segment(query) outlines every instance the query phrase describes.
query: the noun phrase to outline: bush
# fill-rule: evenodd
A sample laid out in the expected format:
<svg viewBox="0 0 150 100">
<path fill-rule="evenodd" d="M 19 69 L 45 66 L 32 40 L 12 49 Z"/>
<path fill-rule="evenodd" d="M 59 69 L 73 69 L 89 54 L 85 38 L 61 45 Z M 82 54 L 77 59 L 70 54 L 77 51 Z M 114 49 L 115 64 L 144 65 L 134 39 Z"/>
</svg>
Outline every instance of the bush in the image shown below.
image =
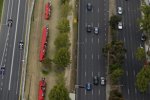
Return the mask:
<svg viewBox="0 0 150 100">
<path fill-rule="evenodd" d="M 60 33 L 66 33 L 70 31 L 70 29 L 69 20 L 67 18 L 63 18 L 59 20 L 58 25 L 57 27 Z"/>
</svg>

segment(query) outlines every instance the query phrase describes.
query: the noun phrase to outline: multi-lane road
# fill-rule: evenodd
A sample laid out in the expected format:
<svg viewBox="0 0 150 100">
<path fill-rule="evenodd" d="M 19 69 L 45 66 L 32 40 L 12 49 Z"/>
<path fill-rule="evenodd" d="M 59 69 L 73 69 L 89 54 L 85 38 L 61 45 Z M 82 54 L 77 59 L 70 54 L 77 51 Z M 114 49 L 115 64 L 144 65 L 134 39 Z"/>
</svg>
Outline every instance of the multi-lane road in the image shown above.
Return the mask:
<svg viewBox="0 0 150 100">
<path fill-rule="evenodd" d="M 137 48 L 144 45 L 141 41 L 141 31 L 139 31 L 138 19 L 141 17 L 140 10 L 140 0 L 117 0 L 117 5 L 116 10 L 119 6 L 123 8 L 123 14 L 121 15 L 123 24 L 123 30 L 119 30 L 118 33 L 118 39 L 124 41 L 125 48 L 127 49 L 127 52 L 125 56 L 125 61 L 123 67 L 125 72 L 123 77 L 121 81 L 122 90 L 125 100 L 149 100 L 150 91 L 144 94 L 140 93 L 136 88 L 135 83 L 136 76 L 140 69 L 141 69 L 142 65 L 137 61 L 135 57 L 135 53 Z"/>
<path fill-rule="evenodd" d="M 79 28 L 78 48 L 79 52 L 78 57 L 78 68 L 77 85 L 80 85 L 85 86 L 86 83 L 90 82 L 92 85 L 92 89 L 91 91 L 87 91 L 83 88 L 77 88 L 77 92 L 76 99 L 79 100 L 106 100 L 106 95 L 105 97 L 106 91 L 106 87 L 99 84 L 98 86 L 94 86 L 93 83 L 93 77 L 96 75 L 102 76 L 106 77 L 106 59 L 102 54 L 102 49 L 107 42 L 108 24 L 108 1 L 106 0 L 80 0 L 79 13 Z M 97 35 L 95 35 L 93 31 L 90 33 L 88 33 L 86 27 L 90 24 L 93 28 L 95 27 L 99 27 L 99 34 Z M 93 8 L 92 7 L 92 11 L 87 11 L 87 3 L 91 3 Z"/>
<path fill-rule="evenodd" d="M 0 37 L 0 68 L 3 67 L 5 68 L 5 72 L 4 75 L 0 75 L 0 100 L 18 100 L 19 91 L 20 87 L 21 67 L 23 54 L 23 50 L 20 50 L 19 47 L 19 42 L 22 40 L 24 40 L 25 27 L 26 21 L 26 16 L 27 10 L 26 8 L 27 4 L 27 0 L 4 0 L 3 15 L 1 24 Z M 8 19 L 12 19 L 13 20 L 12 27 L 7 27 Z"/>
</svg>

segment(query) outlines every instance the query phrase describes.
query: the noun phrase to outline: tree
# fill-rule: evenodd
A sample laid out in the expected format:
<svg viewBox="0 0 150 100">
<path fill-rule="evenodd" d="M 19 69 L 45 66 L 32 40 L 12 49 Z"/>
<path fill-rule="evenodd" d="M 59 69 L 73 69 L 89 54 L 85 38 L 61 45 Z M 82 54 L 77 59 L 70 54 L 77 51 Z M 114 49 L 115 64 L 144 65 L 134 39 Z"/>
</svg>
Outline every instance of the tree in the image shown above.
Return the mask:
<svg viewBox="0 0 150 100">
<path fill-rule="evenodd" d="M 69 48 L 70 44 L 68 34 L 66 33 L 62 33 L 58 35 L 54 42 L 54 43 L 56 47 L 56 49 L 65 48 Z"/>
<path fill-rule="evenodd" d="M 49 94 L 49 100 L 60 100 L 61 97 L 61 100 L 72 100 L 69 98 L 69 94 L 67 90 L 64 85 L 65 84 L 58 84 L 56 85 L 52 88 L 52 89 Z"/>
<path fill-rule="evenodd" d="M 121 68 L 121 65 L 116 63 L 114 64 L 110 64 L 109 68 L 110 70 L 110 74 L 115 70 L 118 68 Z"/>
<path fill-rule="evenodd" d="M 109 100 L 124 100 L 123 96 L 116 88 L 115 90 L 111 90 L 110 93 Z"/>
<path fill-rule="evenodd" d="M 123 75 L 123 69 L 122 68 L 118 68 L 114 70 L 111 74 L 111 79 L 114 84 L 116 84 L 121 76 Z"/>
<path fill-rule="evenodd" d="M 63 18 L 59 20 L 58 25 L 57 27 L 60 33 L 65 33 L 70 31 L 70 29 L 69 20 L 67 18 Z"/>
<path fill-rule="evenodd" d="M 146 64 L 136 76 L 136 85 L 138 89 L 142 92 L 148 91 L 147 90 L 149 85 L 150 79 L 150 66 L 147 65 Z"/>
<path fill-rule="evenodd" d="M 116 30 L 117 28 L 118 22 L 121 21 L 121 17 L 117 16 L 118 15 L 115 15 L 111 16 L 111 17 L 109 22 L 112 29 Z"/>
<path fill-rule="evenodd" d="M 137 60 L 141 61 L 145 60 L 146 56 L 144 48 L 138 47 L 140 48 L 137 48 L 135 56 Z"/>
<path fill-rule="evenodd" d="M 61 2 L 61 4 L 66 4 L 64 3 L 69 2 L 69 0 L 60 0 Z"/>
<path fill-rule="evenodd" d="M 64 2 L 66 3 L 62 4 L 61 9 L 61 16 L 63 17 L 67 17 L 69 13 L 71 10 L 71 5 L 70 7 L 69 2 Z"/>
<path fill-rule="evenodd" d="M 67 66 L 70 62 L 70 54 L 67 48 L 60 48 L 56 53 L 54 57 L 54 60 L 53 60 L 55 64 L 56 64 L 61 67 L 67 67 Z"/>
<path fill-rule="evenodd" d="M 140 20 L 140 24 L 141 30 L 146 31 L 144 32 L 148 33 L 148 37 L 150 37 L 150 6 L 146 5 L 142 5 L 141 8 L 141 10 L 143 14 L 143 16 Z"/>
</svg>

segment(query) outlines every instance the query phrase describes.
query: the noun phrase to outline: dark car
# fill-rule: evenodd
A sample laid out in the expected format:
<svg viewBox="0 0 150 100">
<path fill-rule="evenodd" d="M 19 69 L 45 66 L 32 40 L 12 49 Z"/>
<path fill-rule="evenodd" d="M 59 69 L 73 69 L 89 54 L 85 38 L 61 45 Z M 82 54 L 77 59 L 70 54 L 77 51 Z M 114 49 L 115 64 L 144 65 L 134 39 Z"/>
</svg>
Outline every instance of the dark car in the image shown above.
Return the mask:
<svg viewBox="0 0 150 100">
<path fill-rule="evenodd" d="M 12 19 L 8 19 L 8 24 L 7 22 L 8 27 L 12 27 L 13 20 Z"/>
<path fill-rule="evenodd" d="M 90 11 L 92 10 L 92 5 L 93 4 L 89 3 L 87 5 L 87 10 Z"/>
<path fill-rule="evenodd" d="M 24 45 L 24 43 L 25 42 L 21 41 L 19 43 L 19 49 L 23 49 Z"/>
<path fill-rule="evenodd" d="M 142 41 L 146 41 L 146 35 L 142 33 L 141 40 Z"/>
<path fill-rule="evenodd" d="M 3 74 L 4 76 L 5 72 L 5 67 L 1 67 L 0 72 L 1 76 Z"/>
<path fill-rule="evenodd" d="M 87 91 L 91 91 L 92 89 L 92 84 L 91 83 L 87 83 L 86 85 L 86 89 Z"/>
<path fill-rule="evenodd" d="M 87 32 L 91 32 L 92 30 L 92 26 L 91 25 L 87 25 Z"/>
<path fill-rule="evenodd" d="M 98 76 L 94 76 L 93 79 L 93 83 L 94 85 L 98 85 L 99 83 L 99 81 Z"/>
</svg>

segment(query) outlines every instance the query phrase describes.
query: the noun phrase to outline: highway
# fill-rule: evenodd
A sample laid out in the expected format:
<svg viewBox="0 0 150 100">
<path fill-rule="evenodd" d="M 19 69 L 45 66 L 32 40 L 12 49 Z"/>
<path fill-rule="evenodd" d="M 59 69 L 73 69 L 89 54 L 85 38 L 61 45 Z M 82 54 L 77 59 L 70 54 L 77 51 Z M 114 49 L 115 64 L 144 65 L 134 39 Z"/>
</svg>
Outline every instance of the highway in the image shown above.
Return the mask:
<svg viewBox="0 0 150 100">
<path fill-rule="evenodd" d="M 121 80 L 121 86 L 124 98 L 126 99 L 124 100 L 149 100 L 150 91 L 146 92 L 148 93 L 143 94 L 138 91 L 135 85 L 135 82 L 136 76 L 139 71 L 142 67 L 142 63 L 141 65 L 135 58 L 135 53 L 137 48 L 144 45 L 141 40 L 141 31 L 139 31 L 138 21 L 136 20 L 141 17 L 140 8 L 140 0 L 126 0 L 128 1 L 122 0 L 117 0 L 117 5 L 116 10 L 118 6 L 119 6 L 123 8 L 123 13 L 122 15 L 118 15 L 122 17 L 123 26 L 123 30 L 119 30 L 118 33 L 118 39 L 124 41 L 125 45 L 126 50 L 127 48 L 127 53 L 125 56 L 125 61 L 123 67 L 125 72 L 122 79 Z"/>
<path fill-rule="evenodd" d="M 90 91 L 86 91 L 85 88 L 77 88 L 76 91 L 76 100 L 106 100 L 106 87 L 99 84 L 98 86 L 94 86 L 93 83 L 93 77 L 96 75 L 102 76 L 106 77 L 106 68 L 107 62 L 106 58 L 102 55 L 102 49 L 107 42 L 108 24 L 108 1 L 106 0 L 80 0 L 79 5 L 79 18 L 78 44 L 78 59 L 77 78 L 77 85 L 80 85 L 85 86 L 86 83 L 90 82 L 92 85 L 92 90 Z M 91 33 L 87 33 L 86 28 L 87 24 L 88 26 L 89 24 L 93 26 L 91 27 L 99 27 L 99 34 L 97 35 L 95 35 L 93 31 Z M 87 3 L 91 3 L 93 7 L 92 11 L 87 11 Z"/>
<path fill-rule="evenodd" d="M 26 22 L 27 10 L 26 5 L 27 7 L 27 0 L 4 0 L 4 4 L 3 15 L 1 24 L 0 39 L 0 68 L 3 67 L 5 67 L 5 71 L 4 75 L 0 75 L 0 100 L 18 100 L 20 86 L 21 68 L 23 57 L 23 50 L 20 50 L 19 47 L 19 42 L 24 39 L 25 32 L 26 28 L 25 29 Z M 13 20 L 12 27 L 7 27 L 8 19 L 12 19 Z"/>
</svg>

